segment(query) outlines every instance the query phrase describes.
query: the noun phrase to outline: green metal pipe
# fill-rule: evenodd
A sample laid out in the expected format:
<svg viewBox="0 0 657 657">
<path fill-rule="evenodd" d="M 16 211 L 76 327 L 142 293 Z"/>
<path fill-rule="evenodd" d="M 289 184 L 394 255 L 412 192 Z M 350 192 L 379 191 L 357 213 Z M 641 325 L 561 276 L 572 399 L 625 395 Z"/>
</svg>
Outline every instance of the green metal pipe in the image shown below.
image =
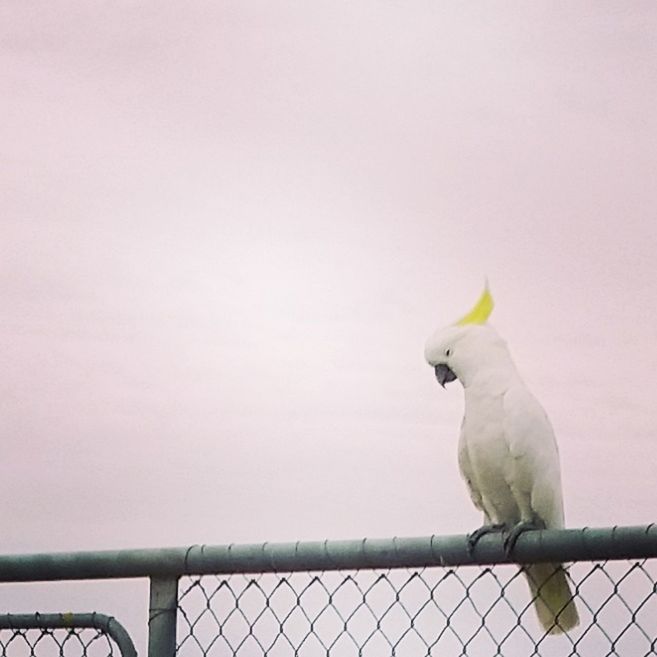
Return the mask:
<svg viewBox="0 0 657 657">
<path fill-rule="evenodd" d="M 176 548 L 14 555 L 0 556 L 0 582 L 14 582 L 149 577 L 178 577 L 182 575 L 306 571 L 344 570 L 370 568 L 412 568 L 434 566 L 488 565 L 499 563 L 532 563 L 544 561 L 559 561 L 563 562 L 657 557 L 657 525 L 652 524 L 647 526 L 530 531 L 520 535 L 510 558 L 505 552 L 502 534 L 487 534 L 480 539 L 470 554 L 466 535 L 405 538 L 212 546 L 196 546 Z"/>
<path fill-rule="evenodd" d="M 150 583 L 149 630 L 148 657 L 175 657 L 176 651 L 176 641 L 178 598 L 178 577 L 153 577 Z"/>
</svg>

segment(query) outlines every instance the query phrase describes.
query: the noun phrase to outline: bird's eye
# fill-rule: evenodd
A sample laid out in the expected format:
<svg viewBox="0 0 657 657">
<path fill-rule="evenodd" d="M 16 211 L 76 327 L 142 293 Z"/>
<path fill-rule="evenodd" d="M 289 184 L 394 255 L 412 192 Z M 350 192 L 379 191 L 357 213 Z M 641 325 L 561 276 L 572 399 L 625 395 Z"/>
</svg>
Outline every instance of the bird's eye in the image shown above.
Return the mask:
<svg viewBox="0 0 657 657">
<path fill-rule="evenodd" d="M 444 355 L 447 357 L 451 356 L 452 352 L 452 350 L 451 348 L 447 348 L 446 350 L 445 348 Z"/>
</svg>

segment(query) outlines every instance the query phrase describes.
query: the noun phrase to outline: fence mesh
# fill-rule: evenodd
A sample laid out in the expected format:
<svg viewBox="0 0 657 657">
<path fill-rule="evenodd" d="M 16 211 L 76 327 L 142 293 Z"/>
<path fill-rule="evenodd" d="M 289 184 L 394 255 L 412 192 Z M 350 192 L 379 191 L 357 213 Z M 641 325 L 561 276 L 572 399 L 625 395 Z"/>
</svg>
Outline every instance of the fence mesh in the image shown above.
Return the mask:
<svg viewBox="0 0 657 657">
<path fill-rule="evenodd" d="M 537 622 L 526 580 L 516 565 L 506 565 L 441 568 L 278 573 L 247 575 L 185 577 L 180 582 L 177 654 L 181 657 L 282 656 L 316 657 L 386 656 L 513 657 L 568 655 L 584 657 L 657 655 L 657 559 L 634 561 L 578 562 L 567 568 L 580 617 L 579 627 L 565 635 L 546 635 Z"/>
<path fill-rule="evenodd" d="M 48 628 L 28 629 L 4 629 L 0 629 L 0 657 L 112 657 L 121 654 L 107 635 L 101 630 L 89 628 L 52 629 Z"/>
</svg>

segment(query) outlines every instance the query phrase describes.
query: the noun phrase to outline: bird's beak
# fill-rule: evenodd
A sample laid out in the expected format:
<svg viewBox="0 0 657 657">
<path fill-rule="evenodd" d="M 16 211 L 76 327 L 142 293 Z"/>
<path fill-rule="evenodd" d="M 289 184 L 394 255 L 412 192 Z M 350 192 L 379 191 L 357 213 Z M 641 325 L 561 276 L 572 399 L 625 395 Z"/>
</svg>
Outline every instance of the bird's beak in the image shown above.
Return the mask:
<svg viewBox="0 0 657 657">
<path fill-rule="evenodd" d="M 435 366 L 435 375 L 437 380 L 444 389 L 446 383 L 456 380 L 457 377 L 453 371 L 445 364 L 442 363 Z"/>
</svg>

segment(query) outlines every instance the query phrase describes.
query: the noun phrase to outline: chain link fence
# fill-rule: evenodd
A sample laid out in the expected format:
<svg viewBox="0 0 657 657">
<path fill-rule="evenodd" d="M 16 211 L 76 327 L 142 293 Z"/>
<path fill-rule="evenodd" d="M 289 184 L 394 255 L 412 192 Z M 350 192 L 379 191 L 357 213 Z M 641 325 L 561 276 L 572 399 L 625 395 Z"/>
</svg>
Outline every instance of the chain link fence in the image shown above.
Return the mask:
<svg viewBox="0 0 657 657">
<path fill-rule="evenodd" d="M 193 577 L 181 580 L 178 622 L 178 656 L 183 657 L 265 656 L 278 657 L 423 656 L 514 657 L 569 655 L 585 657 L 657 655 L 657 560 L 576 563 L 567 569 L 581 621 L 577 629 L 561 636 L 547 635 L 537 622 L 527 583 L 518 566 L 506 565 L 439 568 L 313 572 Z"/>
<path fill-rule="evenodd" d="M 629 657 L 657 655 L 657 525 L 642 527 L 530 531 L 520 535 L 511 555 L 507 554 L 502 535 L 485 535 L 472 549 L 466 536 L 437 536 L 414 538 L 245 545 L 195 546 L 184 548 L 0 556 L 0 582 L 16 582 L 146 577 L 150 579 L 148 657 L 438 657 Z M 0 657 L 137 657 L 129 636 L 114 619 L 100 614 L 0 616 Z M 566 571 L 580 619 L 579 626 L 562 635 L 550 634 L 539 624 L 522 564 L 569 561 Z"/>
<path fill-rule="evenodd" d="M 136 657 L 137 653 L 129 636 L 122 626 L 113 618 L 98 613 L 84 614 L 42 614 L 7 614 L 0 617 L 0 657 L 115 657 Z"/>
<path fill-rule="evenodd" d="M 40 657 L 66 655 L 68 657 L 108 657 L 121 654 L 114 651 L 114 646 L 107 636 L 97 630 L 51 630 L 46 628 L 27 630 L 3 630 L 0 634 L 0 656 L 5 657 Z"/>
</svg>

